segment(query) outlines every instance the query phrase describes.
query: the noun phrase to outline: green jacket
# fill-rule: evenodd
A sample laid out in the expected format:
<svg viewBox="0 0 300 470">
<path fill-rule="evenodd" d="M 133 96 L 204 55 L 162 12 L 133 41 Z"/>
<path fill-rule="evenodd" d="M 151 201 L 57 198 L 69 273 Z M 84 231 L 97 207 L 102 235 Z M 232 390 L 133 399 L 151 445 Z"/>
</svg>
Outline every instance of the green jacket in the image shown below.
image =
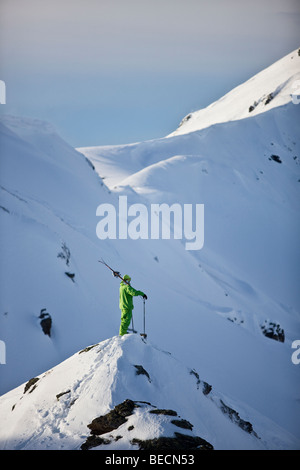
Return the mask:
<svg viewBox="0 0 300 470">
<path fill-rule="evenodd" d="M 141 291 L 135 289 L 122 281 L 120 284 L 120 299 L 119 306 L 121 310 L 131 310 L 134 308 L 133 303 L 133 296 L 144 296 L 145 294 Z"/>
</svg>

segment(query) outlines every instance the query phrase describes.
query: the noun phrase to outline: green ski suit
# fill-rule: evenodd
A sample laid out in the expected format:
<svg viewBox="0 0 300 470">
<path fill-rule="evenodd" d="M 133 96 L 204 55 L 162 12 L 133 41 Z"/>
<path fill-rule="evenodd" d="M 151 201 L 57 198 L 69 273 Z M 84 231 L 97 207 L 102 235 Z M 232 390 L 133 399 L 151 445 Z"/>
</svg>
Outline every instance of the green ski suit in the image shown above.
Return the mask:
<svg viewBox="0 0 300 470">
<path fill-rule="evenodd" d="M 122 335 L 126 334 L 132 317 L 132 311 L 134 307 L 133 304 L 133 296 L 144 296 L 145 294 L 141 291 L 135 289 L 128 284 L 122 281 L 120 284 L 120 297 L 119 306 L 121 310 L 121 323 L 120 327 L 119 334 Z"/>
</svg>

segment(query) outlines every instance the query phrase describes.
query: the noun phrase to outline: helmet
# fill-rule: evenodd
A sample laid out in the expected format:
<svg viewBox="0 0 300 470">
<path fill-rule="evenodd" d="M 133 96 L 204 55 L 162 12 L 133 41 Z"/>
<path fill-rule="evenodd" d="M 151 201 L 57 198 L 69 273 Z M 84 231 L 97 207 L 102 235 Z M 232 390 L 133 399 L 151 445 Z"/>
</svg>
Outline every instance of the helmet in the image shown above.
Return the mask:
<svg viewBox="0 0 300 470">
<path fill-rule="evenodd" d="M 130 276 L 126 274 L 123 278 L 125 282 L 126 281 L 131 281 L 131 277 Z"/>
</svg>

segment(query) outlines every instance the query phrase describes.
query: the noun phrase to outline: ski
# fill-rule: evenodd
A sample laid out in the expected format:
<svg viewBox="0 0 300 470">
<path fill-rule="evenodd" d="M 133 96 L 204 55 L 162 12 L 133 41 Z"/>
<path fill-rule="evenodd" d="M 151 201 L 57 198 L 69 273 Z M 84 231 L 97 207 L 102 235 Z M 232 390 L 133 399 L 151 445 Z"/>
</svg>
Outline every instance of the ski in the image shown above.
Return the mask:
<svg viewBox="0 0 300 470">
<path fill-rule="evenodd" d="M 129 285 L 129 282 L 125 280 L 124 280 L 119 271 L 116 271 L 111 268 L 103 259 L 97 261 L 104 265 L 109 269 L 112 271 L 114 277 L 118 277 L 120 279 L 125 283 L 128 285 Z"/>
<path fill-rule="evenodd" d="M 143 299 L 143 322 L 144 332 L 139 334 L 142 336 L 145 340 L 147 337 L 147 335 L 145 331 L 145 299 Z"/>
</svg>

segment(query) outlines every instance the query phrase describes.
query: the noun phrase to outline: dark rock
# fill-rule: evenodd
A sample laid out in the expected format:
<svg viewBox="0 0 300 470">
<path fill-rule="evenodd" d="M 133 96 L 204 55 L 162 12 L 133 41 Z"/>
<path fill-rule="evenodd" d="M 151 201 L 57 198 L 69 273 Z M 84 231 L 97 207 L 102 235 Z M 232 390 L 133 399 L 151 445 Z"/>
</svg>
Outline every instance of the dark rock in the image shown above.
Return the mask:
<svg viewBox="0 0 300 470">
<path fill-rule="evenodd" d="M 148 373 L 148 372 L 144 369 L 142 365 L 134 365 L 134 366 L 136 369 L 136 375 L 145 375 L 148 379 L 150 383 L 151 381 L 150 377 Z"/>
<path fill-rule="evenodd" d="M 190 369 L 190 374 L 195 376 L 197 381 L 196 383 L 197 387 L 198 390 L 201 383 L 202 385 L 202 392 L 204 395 L 208 395 L 212 389 L 212 386 L 206 382 L 205 381 L 201 381 L 198 373 L 193 369 L 191 371 Z"/>
<path fill-rule="evenodd" d="M 265 324 L 261 325 L 261 329 L 264 335 L 267 337 L 280 342 L 284 342 L 285 340 L 285 335 L 284 330 L 279 326 L 281 325 L 274 323 L 276 322 L 268 321 L 266 319 Z"/>
<path fill-rule="evenodd" d="M 88 426 L 88 427 L 93 435 L 100 435 L 109 432 L 113 431 L 126 422 L 126 418 L 132 414 L 135 407 L 135 403 L 131 400 L 127 399 L 122 403 L 118 405 L 112 410 L 107 414 L 94 419 Z"/>
<path fill-rule="evenodd" d="M 109 433 L 116 429 L 127 421 L 127 417 L 133 414 L 135 408 L 140 407 L 137 403 L 145 403 L 148 405 L 153 406 L 146 402 L 136 402 L 128 399 L 118 405 L 108 413 L 93 420 L 88 426 L 91 431 L 91 435 L 87 438 L 86 442 L 82 444 L 81 449 L 86 451 L 90 448 L 102 445 L 109 444 L 111 440 L 99 437 L 99 435 Z M 213 450 L 213 446 L 203 439 L 197 436 L 191 436 L 175 432 L 172 437 L 161 437 L 145 440 L 144 441 L 136 438 L 132 439 L 131 444 L 138 445 L 140 450 L 164 450 L 168 451 L 175 450 Z M 181 419 L 171 421 L 174 425 L 184 429 L 192 430 L 193 426 L 188 420 Z M 153 409 L 148 413 L 172 416 L 177 416 L 176 411 L 168 409 Z M 117 440 L 123 437 L 119 435 L 114 438 L 111 434 L 110 437 L 115 440 Z M 129 426 L 128 430 L 133 430 L 135 426 Z"/>
<path fill-rule="evenodd" d="M 99 446 L 104 444 L 105 445 L 109 444 L 111 442 L 109 439 L 105 439 L 97 436 L 91 435 L 93 436 L 89 436 L 85 442 L 81 445 L 81 450 L 88 450 L 91 448 Z"/>
<path fill-rule="evenodd" d="M 155 410 L 150 410 L 149 413 L 153 414 L 164 415 L 173 416 L 177 416 L 177 412 L 173 410 L 169 409 L 153 409 Z"/>
<path fill-rule="evenodd" d="M 45 335 L 51 336 L 52 319 L 49 313 L 47 313 L 45 308 L 43 309 L 41 309 L 39 317 L 41 319 L 40 324 Z"/>
<path fill-rule="evenodd" d="M 70 257 L 71 256 L 70 251 L 66 244 L 64 242 L 62 245 L 62 252 L 58 253 L 57 257 L 65 260 L 67 266 L 69 265 Z"/>
<path fill-rule="evenodd" d="M 75 281 L 74 280 L 75 274 L 74 273 L 66 272 L 65 273 L 74 283 Z"/>
<path fill-rule="evenodd" d="M 126 422 L 126 418 L 132 414 L 135 407 L 136 407 L 135 403 L 131 400 L 127 399 L 122 403 L 118 405 L 112 410 L 107 414 L 94 419 L 88 426 L 91 431 L 91 435 L 87 439 L 81 446 L 81 450 L 87 450 L 90 448 L 102 445 L 103 444 L 108 444 L 112 441 L 97 436 L 113 431 Z M 114 439 L 117 440 L 123 436 L 118 436 Z"/>
<path fill-rule="evenodd" d="M 199 388 L 199 386 L 201 382 L 200 379 L 199 375 L 193 368 L 191 371 L 190 369 L 190 374 L 195 376 L 197 381 L 196 383 L 197 387 L 198 390 Z"/>
<path fill-rule="evenodd" d="M 255 434 L 253 430 L 253 427 L 251 423 L 242 419 L 239 415 L 238 412 L 231 408 L 227 405 L 221 400 L 220 400 L 222 412 L 229 417 L 231 421 L 232 421 L 245 431 L 250 434 Z"/>
<path fill-rule="evenodd" d="M 115 406 L 114 410 L 121 416 L 125 417 L 129 416 L 133 414 L 133 411 L 136 405 L 135 405 L 134 401 L 130 400 L 131 399 L 126 399 L 125 401 L 120 404 Z"/>
<path fill-rule="evenodd" d="M 277 155 L 271 155 L 269 159 L 274 161 L 278 163 L 282 163 L 282 162 L 279 156 Z"/>
<path fill-rule="evenodd" d="M 171 420 L 171 423 L 178 427 L 185 429 L 193 430 L 193 425 L 188 421 L 184 419 L 179 419 L 181 420 Z"/>
<path fill-rule="evenodd" d="M 178 127 L 181 127 L 184 123 L 188 121 L 192 118 L 192 114 L 191 113 L 189 114 L 183 118 Z"/>
<path fill-rule="evenodd" d="M 197 436 L 190 436 L 179 433 L 175 433 L 175 437 L 161 437 L 147 440 L 133 439 L 131 442 L 131 444 L 139 446 L 139 450 L 155 451 L 159 450 L 160 451 L 188 450 L 213 450 L 213 446 L 209 443 L 203 439 Z"/>
<path fill-rule="evenodd" d="M 59 401 L 60 397 L 71 392 L 72 391 L 68 390 L 64 392 L 62 392 L 56 395 L 57 401 Z"/>
<path fill-rule="evenodd" d="M 253 104 L 249 106 L 248 110 L 249 114 L 251 112 L 258 106 L 259 102 L 255 101 L 254 102 Z"/>
<path fill-rule="evenodd" d="M 24 395 L 32 386 L 33 388 L 28 392 L 31 393 L 32 393 L 34 389 L 35 389 L 37 385 L 36 384 L 39 379 L 38 377 L 34 377 L 36 378 L 31 378 L 26 384 L 24 390 Z"/>
<path fill-rule="evenodd" d="M 89 346 L 84 349 L 80 351 L 79 350 L 79 354 L 84 353 L 89 351 L 95 347 L 98 346 L 99 343 L 96 343 L 96 344 Z"/>
<path fill-rule="evenodd" d="M 211 391 L 212 390 L 212 386 L 206 382 L 204 380 L 202 383 L 202 391 L 204 395 L 208 395 Z"/>
<path fill-rule="evenodd" d="M 86 162 L 88 163 L 91 168 L 95 171 L 95 167 L 91 161 L 86 157 L 85 158 Z"/>
<path fill-rule="evenodd" d="M 274 94 L 272 93 L 270 93 L 267 97 L 265 101 L 265 105 L 266 105 L 271 102 L 274 97 Z"/>
</svg>

